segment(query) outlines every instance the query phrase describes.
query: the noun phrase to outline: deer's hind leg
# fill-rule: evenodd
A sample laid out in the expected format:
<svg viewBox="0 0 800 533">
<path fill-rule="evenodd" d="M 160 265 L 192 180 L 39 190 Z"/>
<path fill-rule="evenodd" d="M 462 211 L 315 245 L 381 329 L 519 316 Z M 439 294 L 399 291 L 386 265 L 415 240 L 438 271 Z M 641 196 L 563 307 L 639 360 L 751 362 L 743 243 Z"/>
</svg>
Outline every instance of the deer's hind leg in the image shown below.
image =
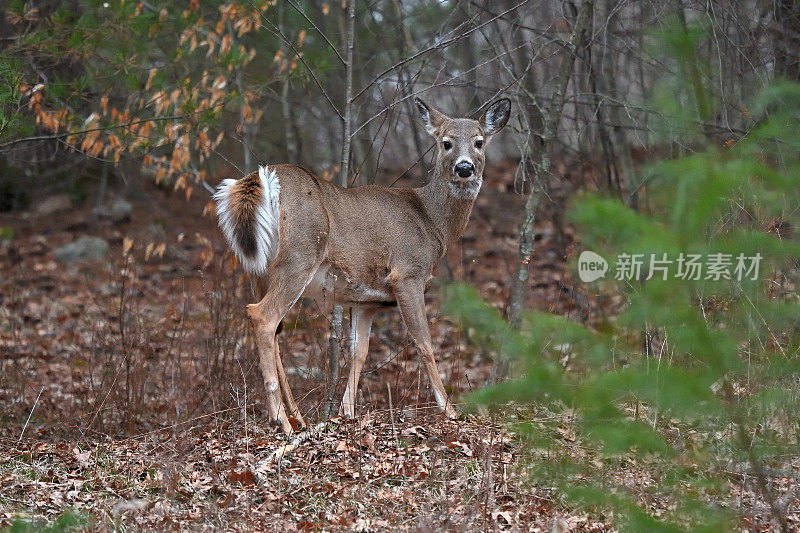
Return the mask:
<svg viewBox="0 0 800 533">
<path fill-rule="evenodd" d="M 274 357 L 276 372 L 282 396 L 285 403 L 285 408 L 289 416 L 295 418 L 300 428 L 306 427 L 306 424 L 290 389 L 280 354 L 279 342 L 276 337 L 274 345 L 275 354 Z M 266 293 L 267 285 L 265 278 L 259 278 L 256 282 L 258 293 L 262 298 Z M 276 332 L 276 336 L 281 333 L 282 326 L 280 322 Z"/>
<path fill-rule="evenodd" d="M 350 341 L 351 361 L 346 388 L 339 411 L 340 415 L 350 418 L 354 418 L 359 379 L 368 354 L 369 341 L 372 321 L 377 309 L 371 309 L 351 308 L 351 324 Z"/>
<path fill-rule="evenodd" d="M 290 389 L 280 354 L 279 344 L 276 339 L 275 346 L 275 360 L 276 372 L 288 415 L 296 420 L 300 428 L 305 428 L 307 426 Z"/>
<path fill-rule="evenodd" d="M 317 261 L 311 261 L 297 254 L 279 252 L 278 256 L 270 268 L 266 279 L 264 296 L 258 303 L 247 305 L 248 315 L 256 337 L 260 358 L 260 365 L 266 389 L 268 414 L 271 420 L 281 427 L 285 433 L 291 433 L 293 429 L 288 419 L 281 392 L 285 388 L 283 396 L 292 399 L 288 402 L 290 413 L 300 414 L 288 388 L 275 337 L 276 330 L 281 320 L 301 295 L 319 266 Z M 302 421 L 302 416 L 297 419 Z"/>
</svg>

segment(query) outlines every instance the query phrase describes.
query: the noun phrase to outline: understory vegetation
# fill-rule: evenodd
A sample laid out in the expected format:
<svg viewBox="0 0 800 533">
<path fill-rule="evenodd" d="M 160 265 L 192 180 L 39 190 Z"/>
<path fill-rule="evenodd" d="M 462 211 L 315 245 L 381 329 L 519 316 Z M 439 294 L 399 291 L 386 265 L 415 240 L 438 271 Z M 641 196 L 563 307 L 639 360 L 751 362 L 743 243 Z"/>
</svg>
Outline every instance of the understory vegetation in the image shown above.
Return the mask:
<svg viewBox="0 0 800 533">
<path fill-rule="evenodd" d="M 792 531 L 800 529 L 800 334 L 798 225 L 800 221 L 800 4 L 787 0 L 716 2 L 693 0 L 378 0 L 213 1 L 209 0 L 9 0 L 0 15 L 0 531 L 583 531 Z M 417 96 L 451 116 L 480 117 L 484 104 L 505 96 L 513 102 L 511 120 L 487 145 L 487 167 L 468 227 L 436 267 L 425 299 L 434 352 L 448 394 L 461 411 L 458 421 L 440 415 L 406 326 L 394 308 L 376 314 L 353 421 L 335 416 L 349 365 L 348 313 L 324 313 L 316 301 L 302 299 L 286 317 L 278 341 L 289 383 L 311 430 L 286 437 L 269 424 L 257 347 L 244 309 L 260 295 L 223 240 L 209 195 L 222 179 L 240 177 L 267 163 L 297 163 L 342 186 L 418 187 L 431 177 L 433 145 L 413 111 Z"/>
<path fill-rule="evenodd" d="M 614 510 L 621 528 L 638 531 L 728 531 L 753 522 L 741 506 L 741 485 L 751 484 L 772 519 L 772 526 L 786 532 L 798 526 L 786 517 L 797 500 L 780 486 L 786 478 L 794 479 L 799 441 L 797 412 L 800 408 L 797 282 L 799 247 L 779 232 L 764 232 L 764 227 L 777 219 L 785 227 L 796 227 L 800 138 L 796 126 L 800 111 L 800 86 L 786 83 L 766 89 L 751 109 L 756 116 L 766 116 L 746 136 L 722 147 L 707 142 L 696 120 L 708 96 L 702 84 L 691 84 L 690 73 L 667 85 L 687 107 L 683 121 L 668 124 L 686 142 L 706 145 L 689 156 L 652 163 L 646 170 L 651 180 L 649 213 L 638 212 L 618 200 L 594 194 L 579 195 L 568 215 L 578 228 L 581 247 L 617 260 L 617 271 L 597 280 L 599 291 L 624 294 L 625 310 L 593 329 L 568 318 L 540 312 L 527 314 L 521 331 L 515 331 L 469 287 L 453 286 L 447 307 L 496 352 L 512 356 L 522 377 L 475 394 L 473 402 L 501 406 L 511 402 L 530 406 L 532 414 L 513 426 L 533 451 L 528 470 L 535 482 L 558 485 L 561 494 L 591 508 Z M 651 483 L 645 495 L 631 488 L 629 479 L 608 474 L 629 461 L 640 466 Z M 673 31 L 669 43 L 687 65 L 695 62 L 696 35 Z M 715 269 L 708 260 L 702 265 L 707 270 L 687 275 L 691 257 L 721 259 L 723 268 Z M 562 437 L 564 419 L 582 451 L 578 457 Z M 649 499 L 663 499 L 669 504 L 654 511 L 646 506 Z M 630 259 L 643 258 L 641 268 L 632 270 Z M 673 95 L 661 102 L 675 104 Z"/>
</svg>

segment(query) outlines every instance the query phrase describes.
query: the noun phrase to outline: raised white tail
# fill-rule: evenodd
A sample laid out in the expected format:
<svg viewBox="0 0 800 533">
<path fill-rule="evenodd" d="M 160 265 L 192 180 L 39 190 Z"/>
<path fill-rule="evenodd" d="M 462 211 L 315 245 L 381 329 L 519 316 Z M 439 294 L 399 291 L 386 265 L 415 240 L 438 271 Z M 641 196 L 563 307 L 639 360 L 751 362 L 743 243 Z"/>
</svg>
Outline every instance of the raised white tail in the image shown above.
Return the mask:
<svg viewBox="0 0 800 533">
<path fill-rule="evenodd" d="M 277 173 L 266 166 L 260 166 L 257 174 L 251 174 L 239 180 L 227 179 L 220 184 L 214 196 L 219 224 L 231 248 L 246 271 L 256 274 L 264 274 L 270 261 L 277 255 L 279 246 L 279 200 L 280 186 Z"/>
</svg>

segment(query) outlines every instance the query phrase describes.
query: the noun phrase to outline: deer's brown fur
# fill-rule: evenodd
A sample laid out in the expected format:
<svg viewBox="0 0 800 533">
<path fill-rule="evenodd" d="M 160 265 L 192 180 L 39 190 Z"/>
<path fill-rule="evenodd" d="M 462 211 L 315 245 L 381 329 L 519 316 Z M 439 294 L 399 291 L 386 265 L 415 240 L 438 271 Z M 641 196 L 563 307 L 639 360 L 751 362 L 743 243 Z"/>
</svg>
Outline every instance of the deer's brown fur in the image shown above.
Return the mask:
<svg viewBox="0 0 800 533">
<path fill-rule="evenodd" d="M 221 224 L 238 255 L 242 254 L 261 282 L 263 299 L 247 308 L 259 349 L 260 363 L 267 390 L 267 407 L 271 418 L 287 432 L 293 431 L 286 414 L 304 423 L 287 383 L 274 333 L 286 313 L 302 295 L 351 307 L 351 353 L 353 358 L 341 410 L 344 415 L 354 416 L 355 398 L 360 373 L 366 358 L 372 317 L 379 308 L 396 304 L 416 345 L 439 407 L 451 418 L 457 415 L 447 396 L 436 364 L 425 312 L 424 291 L 437 262 L 464 231 L 483 178 L 485 144 L 508 120 L 511 102 L 504 98 L 491 104 L 480 120 L 452 119 L 416 100 L 428 131 L 438 140 L 433 175 L 428 185 L 415 189 L 371 186 L 343 188 L 294 165 L 269 166 L 238 181 L 227 180 L 216 195 Z M 268 205 L 270 195 L 277 196 L 277 243 L 272 242 Z M 258 251 L 271 249 L 277 244 L 277 253 L 263 265 L 256 259 Z M 265 175 L 274 178 L 279 186 L 264 194 Z"/>
<path fill-rule="evenodd" d="M 235 236 L 243 252 L 247 255 L 254 256 L 257 246 L 256 238 L 255 217 L 256 211 L 262 200 L 263 196 L 260 183 L 257 174 L 253 173 L 237 182 L 236 186 L 231 192 L 231 203 L 236 205 Z"/>
</svg>

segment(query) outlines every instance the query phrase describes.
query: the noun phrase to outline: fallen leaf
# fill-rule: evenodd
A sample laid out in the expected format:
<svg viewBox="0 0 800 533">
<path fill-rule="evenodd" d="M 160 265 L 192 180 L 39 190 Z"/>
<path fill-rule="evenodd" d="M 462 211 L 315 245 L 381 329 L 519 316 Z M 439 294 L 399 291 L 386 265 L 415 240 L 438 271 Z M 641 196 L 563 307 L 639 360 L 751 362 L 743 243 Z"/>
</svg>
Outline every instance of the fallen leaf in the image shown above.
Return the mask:
<svg viewBox="0 0 800 533">
<path fill-rule="evenodd" d="M 449 449 L 456 450 L 466 456 L 470 457 L 474 456 L 472 451 L 467 444 L 461 442 L 456 440 L 452 441 L 448 441 L 447 446 Z"/>
<path fill-rule="evenodd" d="M 248 467 L 239 471 L 234 470 L 230 473 L 229 478 L 230 483 L 238 483 L 242 485 L 250 485 L 255 484 L 256 478 L 255 474 Z"/>
<path fill-rule="evenodd" d="M 492 517 L 498 524 L 502 528 L 507 528 L 513 526 L 513 517 L 509 511 L 503 511 L 497 510 L 492 513 Z"/>
<path fill-rule="evenodd" d="M 345 440 L 341 440 L 337 445 L 335 449 L 336 452 L 357 452 L 358 450 L 351 444 Z"/>
<path fill-rule="evenodd" d="M 425 438 L 426 431 L 424 427 L 418 425 L 407 428 L 403 429 L 401 433 L 402 436 L 415 436 L 419 438 Z"/>
<path fill-rule="evenodd" d="M 91 451 L 81 452 L 76 446 L 72 451 L 79 464 L 83 467 L 88 466 L 88 461 L 91 456 Z"/>
<path fill-rule="evenodd" d="M 371 451 L 374 451 L 375 436 L 370 430 L 366 430 L 362 436 L 358 439 L 357 443 L 361 446 Z"/>
<path fill-rule="evenodd" d="M 568 533 L 571 529 L 563 517 L 559 517 L 555 522 L 551 531 L 551 533 Z"/>
<path fill-rule="evenodd" d="M 152 505 L 149 501 L 141 499 L 130 499 L 132 500 L 122 501 L 114 505 L 111 512 L 114 517 L 117 518 L 121 515 L 128 512 L 135 512 L 140 513 L 149 509 Z"/>
</svg>

